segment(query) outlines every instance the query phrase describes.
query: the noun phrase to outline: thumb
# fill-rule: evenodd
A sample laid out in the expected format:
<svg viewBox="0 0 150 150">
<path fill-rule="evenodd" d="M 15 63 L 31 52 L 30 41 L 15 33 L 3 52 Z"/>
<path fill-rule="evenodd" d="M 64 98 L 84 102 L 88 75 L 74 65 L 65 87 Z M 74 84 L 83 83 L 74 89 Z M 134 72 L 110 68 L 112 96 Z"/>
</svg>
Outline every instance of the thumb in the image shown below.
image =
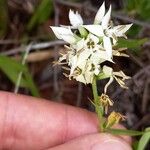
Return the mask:
<svg viewBox="0 0 150 150">
<path fill-rule="evenodd" d="M 50 149 L 48 150 L 131 150 L 131 148 L 129 144 L 122 139 L 118 137 L 113 136 L 108 134 L 103 134 L 104 133 L 100 134 L 96 134 L 88 135 L 80 137 L 68 142 L 63 144 Z"/>
</svg>

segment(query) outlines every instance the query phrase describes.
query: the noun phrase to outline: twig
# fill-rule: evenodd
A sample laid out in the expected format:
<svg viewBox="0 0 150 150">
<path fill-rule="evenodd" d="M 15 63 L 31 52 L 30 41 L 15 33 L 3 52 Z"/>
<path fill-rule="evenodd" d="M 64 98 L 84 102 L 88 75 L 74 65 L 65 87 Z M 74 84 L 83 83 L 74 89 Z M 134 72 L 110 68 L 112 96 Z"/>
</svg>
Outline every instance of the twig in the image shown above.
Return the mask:
<svg viewBox="0 0 150 150">
<path fill-rule="evenodd" d="M 31 47 L 31 50 L 30 51 L 36 50 L 39 49 L 37 50 L 41 49 L 45 49 L 51 47 L 53 47 L 57 45 L 63 45 L 67 43 L 65 42 L 60 40 L 57 40 L 48 42 L 43 42 L 35 44 L 34 43 Z M 20 46 L 20 47 L 13 49 L 8 50 L 4 52 L 1 52 L 2 55 L 13 55 L 24 51 L 25 48 L 26 50 L 28 46 Z"/>
<path fill-rule="evenodd" d="M 32 45 L 32 44 L 33 43 L 29 44 L 30 45 L 26 48 L 24 56 L 22 60 L 22 65 L 25 65 L 26 60 L 31 49 Z M 18 76 L 15 88 L 14 93 L 18 93 L 19 88 L 21 80 L 23 73 L 22 71 L 21 71 Z"/>
</svg>

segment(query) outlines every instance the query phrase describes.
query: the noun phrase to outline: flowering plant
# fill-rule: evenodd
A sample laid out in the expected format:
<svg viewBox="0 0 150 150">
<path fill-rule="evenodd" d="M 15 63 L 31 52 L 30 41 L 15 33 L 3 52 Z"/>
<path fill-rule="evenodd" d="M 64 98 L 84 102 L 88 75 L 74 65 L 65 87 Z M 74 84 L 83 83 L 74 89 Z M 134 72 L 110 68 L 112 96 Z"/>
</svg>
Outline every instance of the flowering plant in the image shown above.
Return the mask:
<svg viewBox="0 0 150 150">
<path fill-rule="evenodd" d="M 94 97 L 94 102 L 92 102 L 95 107 L 96 112 L 100 121 L 101 121 L 100 130 L 103 131 L 106 129 L 111 127 L 115 124 L 122 120 L 126 118 L 119 113 L 113 111 L 106 120 L 103 116 L 108 113 L 108 108 L 113 105 L 113 102 L 106 93 L 107 93 L 107 89 L 114 79 L 117 81 L 122 88 L 127 88 L 124 81 L 130 77 L 125 75 L 122 71 L 116 72 L 112 67 L 105 65 L 105 61 L 115 64 L 113 57 L 116 56 L 122 56 L 127 57 L 129 56 L 123 52 L 127 48 L 122 48 L 116 49 L 115 47 L 117 44 L 119 37 L 127 38 L 125 34 L 128 29 L 133 25 L 131 24 L 114 26 L 111 20 L 111 5 L 108 10 L 105 14 L 105 2 L 99 9 L 95 17 L 93 24 L 88 25 L 84 25 L 81 15 L 77 12 L 70 10 L 69 13 L 70 26 L 61 26 L 59 27 L 51 26 L 51 28 L 58 39 L 61 39 L 68 43 L 68 45 L 65 45 L 66 49 L 66 53 L 62 54 L 57 63 L 60 64 L 66 64 L 69 66 L 66 68 L 69 72 L 69 74 L 65 74 L 70 80 L 74 79 L 85 84 L 92 84 L 93 95 Z M 105 79 L 108 78 L 110 79 L 104 88 L 104 93 L 100 96 L 98 96 L 96 81 L 99 80 Z"/>
<path fill-rule="evenodd" d="M 141 139 L 136 143 L 133 144 L 134 149 L 140 150 L 144 150 L 150 138 L 150 128 L 147 128 L 143 131 L 139 131 L 123 129 L 113 129 L 112 127 L 117 124 L 122 120 L 126 120 L 126 117 L 122 115 L 118 112 L 112 111 L 106 119 L 105 116 L 108 112 L 109 107 L 113 106 L 114 102 L 109 97 L 107 94 L 108 87 L 113 81 L 115 79 L 121 87 L 126 89 L 128 88 L 125 83 L 125 80 L 131 78 L 129 76 L 125 75 L 123 71 L 116 71 L 111 67 L 106 62 L 112 63 L 114 67 L 115 63 L 113 56 L 121 57 L 119 56 L 128 57 L 128 55 L 124 52 L 126 49 L 125 47 L 121 47 L 117 48 L 119 44 L 118 39 L 121 37 L 127 39 L 126 32 L 132 25 L 132 24 L 114 26 L 113 22 L 111 20 L 111 5 L 108 10 L 105 14 L 105 3 L 103 3 L 99 9 L 95 17 L 93 24 L 87 25 L 84 24 L 81 15 L 77 12 L 70 10 L 69 13 L 70 26 L 63 26 L 63 25 L 59 27 L 51 26 L 51 28 L 58 39 L 64 40 L 68 44 L 64 46 L 66 49 L 65 53 L 61 53 L 61 55 L 56 63 L 56 64 L 67 65 L 67 67 L 62 67 L 68 71 L 68 74 L 64 73 L 64 75 L 70 79 L 74 79 L 85 84 L 91 84 L 93 93 L 94 101 L 90 100 L 93 105 L 95 106 L 95 110 L 97 114 L 99 121 L 99 128 L 101 132 L 108 132 L 112 134 L 121 135 L 137 136 L 142 135 Z M 103 93 L 99 97 L 97 89 L 97 80 L 100 80 L 108 78 L 109 80 L 107 84 L 104 87 Z"/>
</svg>

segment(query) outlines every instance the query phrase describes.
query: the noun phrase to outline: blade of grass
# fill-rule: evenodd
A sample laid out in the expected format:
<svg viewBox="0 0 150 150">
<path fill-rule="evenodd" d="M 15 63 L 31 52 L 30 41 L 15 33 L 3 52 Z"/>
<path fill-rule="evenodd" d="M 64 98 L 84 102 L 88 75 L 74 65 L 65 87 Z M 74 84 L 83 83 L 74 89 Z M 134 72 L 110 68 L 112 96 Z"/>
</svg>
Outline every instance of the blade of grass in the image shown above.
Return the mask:
<svg viewBox="0 0 150 150">
<path fill-rule="evenodd" d="M 106 129 L 105 131 L 112 134 L 117 135 L 122 135 L 135 136 L 139 136 L 144 134 L 146 132 L 132 130 L 120 129 L 114 129 L 110 128 L 112 129 Z"/>
<path fill-rule="evenodd" d="M 140 140 L 139 141 L 137 150 L 145 150 L 145 149 L 147 145 L 150 140 L 150 127 L 146 129 L 144 134 L 142 136 Z"/>
</svg>

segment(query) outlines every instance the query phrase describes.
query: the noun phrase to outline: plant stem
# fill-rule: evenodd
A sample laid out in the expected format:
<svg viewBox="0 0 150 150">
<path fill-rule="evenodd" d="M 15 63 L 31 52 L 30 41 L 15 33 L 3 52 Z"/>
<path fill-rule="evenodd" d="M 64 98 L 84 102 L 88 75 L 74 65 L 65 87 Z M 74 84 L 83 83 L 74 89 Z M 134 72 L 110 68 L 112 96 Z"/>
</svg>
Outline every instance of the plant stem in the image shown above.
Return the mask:
<svg viewBox="0 0 150 150">
<path fill-rule="evenodd" d="M 99 128 L 101 132 L 102 132 L 104 128 L 103 125 L 103 107 L 102 107 L 100 102 L 99 99 L 98 94 L 96 81 L 96 77 L 94 77 L 92 85 L 93 97 L 94 97 L 95 111 L 97 114 L 99 122 Z"/>
</svg>

